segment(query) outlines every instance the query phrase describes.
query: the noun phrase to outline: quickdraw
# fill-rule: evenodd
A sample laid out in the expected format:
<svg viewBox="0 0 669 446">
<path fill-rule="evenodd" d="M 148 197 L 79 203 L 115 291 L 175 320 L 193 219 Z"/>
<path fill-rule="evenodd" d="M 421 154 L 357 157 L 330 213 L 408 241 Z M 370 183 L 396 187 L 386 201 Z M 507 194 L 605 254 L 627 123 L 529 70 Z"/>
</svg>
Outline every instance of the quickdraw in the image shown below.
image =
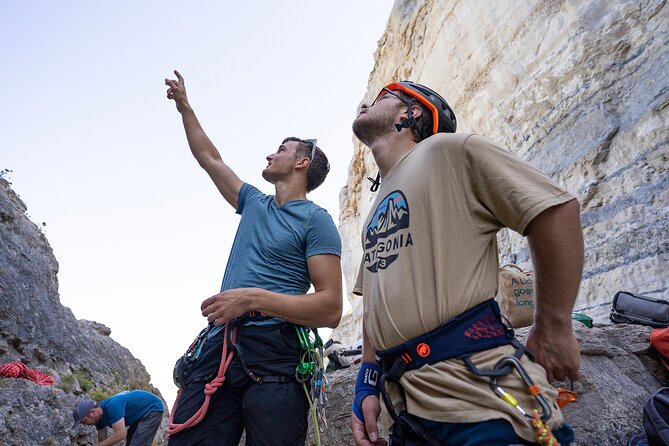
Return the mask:
<svg viewBox="0 0 669 446">
<path fill-rule="evenodd" d="M 325 369 L 324 362 L 323 347 L 323 343 L 316 328 L 311 329 L 300 326 L 295 326 L 299 342 L 303 352 L 301 358 L 300 362 L 296 368 L 295 375 L 296 380 L 302 384 L 309 404 L 317 445 L 321 446 L 320 434 L 327 429 L 327 422 L 325 414 L 325 410 L 327 403 L 328 380 L 324 373 Z M 313 339 L 310 338 L 310 330 L 313 330 Z M 307 382 L 312 378 L 308 389 Z"/>
</svg>

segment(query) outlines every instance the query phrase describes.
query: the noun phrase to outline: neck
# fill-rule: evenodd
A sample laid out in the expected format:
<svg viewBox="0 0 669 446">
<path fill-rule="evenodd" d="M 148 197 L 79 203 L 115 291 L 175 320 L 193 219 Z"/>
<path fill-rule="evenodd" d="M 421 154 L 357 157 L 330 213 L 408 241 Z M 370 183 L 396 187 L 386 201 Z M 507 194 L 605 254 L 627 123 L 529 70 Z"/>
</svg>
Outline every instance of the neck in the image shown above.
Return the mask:
<svg viewBox="0 0 669 446">
<path fill-rule="evenodd" d="M 291 181 L 284 181 L 282 180 L 275 183 L 275 191 L 274 202 L 279 206 L 280 206 L 289 201 L 298 200 L 306 200 L 306 186 L 300 182 L 295 180 Z"/>
<path fill-rule="evenodd" d="M 370 147 L 376 163 L 379 169 L 381 179 L 408 153 L 414 148 L 417 144 L 410 135 L 410 132 L 405 129 L 397 133 L 388 133 L 382 137 L 376 139 Z"/>
</svg>

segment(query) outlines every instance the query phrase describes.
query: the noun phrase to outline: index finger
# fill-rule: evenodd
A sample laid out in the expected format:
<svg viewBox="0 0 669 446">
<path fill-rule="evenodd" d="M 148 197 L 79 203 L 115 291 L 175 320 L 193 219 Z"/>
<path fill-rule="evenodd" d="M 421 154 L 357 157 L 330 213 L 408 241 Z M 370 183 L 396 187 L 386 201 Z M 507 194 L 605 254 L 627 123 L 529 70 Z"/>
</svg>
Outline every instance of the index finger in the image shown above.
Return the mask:
<svg viewBox="0 0 669 446">
<path fill-rule="evenodd" d="M 175 69 L 174 72 L 177 77 L 178 81 L 182 84 L 184 84 L 184 79 L 182 75 Z"/>
<path fill-rule="evenodd" d="M 201 310 L 203 311 L 209 306 L 214 303 L 215 299 L 218 295 L 219 294 L 212 296 L 211 297 L 204 300 L 201 305 Z"/>
</svg>

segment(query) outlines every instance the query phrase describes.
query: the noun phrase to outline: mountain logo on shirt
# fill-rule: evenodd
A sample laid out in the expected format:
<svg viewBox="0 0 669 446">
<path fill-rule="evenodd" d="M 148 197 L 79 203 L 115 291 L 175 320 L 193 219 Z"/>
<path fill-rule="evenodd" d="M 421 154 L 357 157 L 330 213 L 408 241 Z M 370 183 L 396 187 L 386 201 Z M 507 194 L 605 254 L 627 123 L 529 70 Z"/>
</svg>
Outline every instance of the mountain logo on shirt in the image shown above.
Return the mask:
<svg viewBox="0 0 669 446">
<path fill-rule="evenodd" d="M 404 194 L 397 189 L 386 196 L 377 207 L 365 231 L 364 249 L 365 253 L 364 262 L 367 269 L 372 272 L 376 272 L 380 269 L 385 269 L 399 257 L 400 249 L 407 246 L 413 245 L 411 234 L 408 230 L 409 226 L 410 215 L 408 203 Z"/>
</svg>

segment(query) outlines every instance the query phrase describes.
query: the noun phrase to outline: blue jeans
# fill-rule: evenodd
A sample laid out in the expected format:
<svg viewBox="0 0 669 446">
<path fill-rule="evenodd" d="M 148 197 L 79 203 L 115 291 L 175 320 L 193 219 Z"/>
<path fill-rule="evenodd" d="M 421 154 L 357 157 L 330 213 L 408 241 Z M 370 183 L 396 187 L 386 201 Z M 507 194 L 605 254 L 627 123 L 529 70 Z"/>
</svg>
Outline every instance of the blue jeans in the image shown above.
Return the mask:
<svg viewBox="0 0 669 446">
<path fill-rule="evenodd" d="M 432 421 L 409 415 L 411 419 L 440 440 L 446 446 L 487 446 L 536 445 L 520 438 L 514 431 L 511 424 L 507 421 L 502 419 L 497 419 L 476 423 L 446 423 Z M 567 446 L 574 441 L 574 433 L 568 424 L 564 423 L 562 427 L 553 431 L 554 435 L 559 442 L 561 446 Z M 390 446 L 425 446 L 410 439 L 404 439 L 396 433 L 394 428 L 390 440 Z"/>
</svg>

